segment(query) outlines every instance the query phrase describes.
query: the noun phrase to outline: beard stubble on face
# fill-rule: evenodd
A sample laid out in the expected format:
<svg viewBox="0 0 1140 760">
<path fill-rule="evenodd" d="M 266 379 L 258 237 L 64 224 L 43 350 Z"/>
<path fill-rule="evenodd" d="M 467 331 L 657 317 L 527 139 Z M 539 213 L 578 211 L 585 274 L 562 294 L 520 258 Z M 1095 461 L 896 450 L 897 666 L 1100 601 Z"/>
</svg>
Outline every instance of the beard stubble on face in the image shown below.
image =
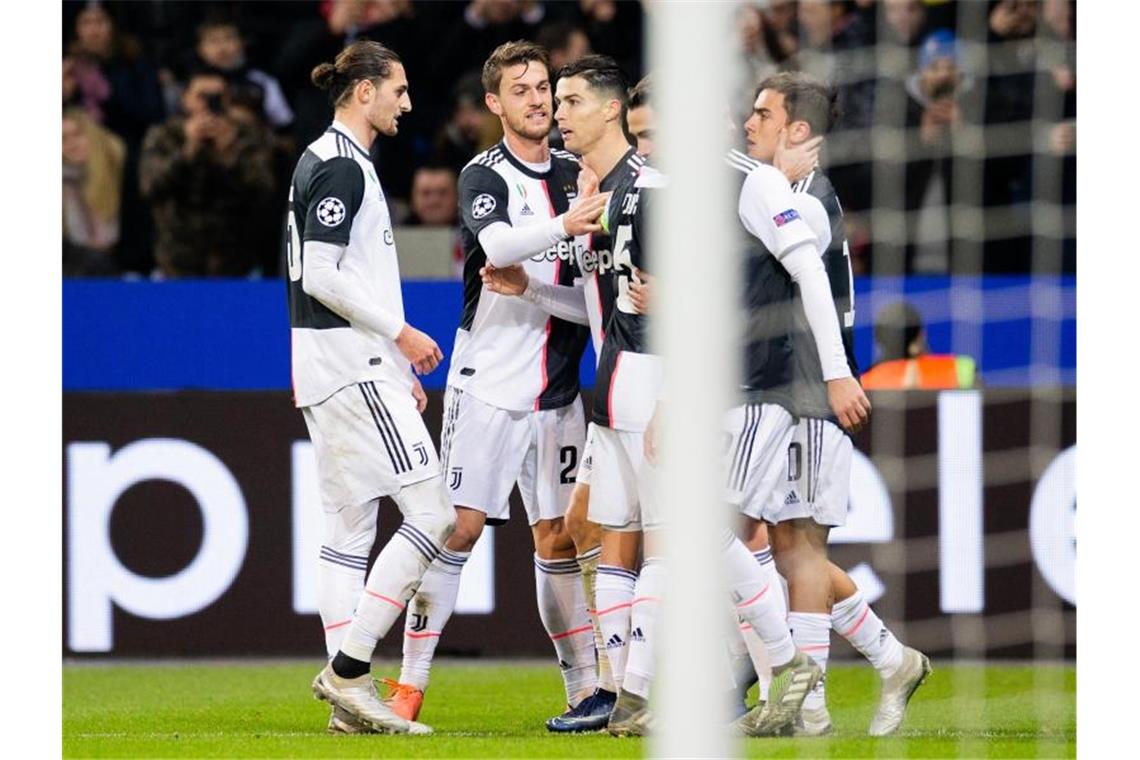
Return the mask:
<svg viewBox="0 0 1140 760">
<path fill-rule="evenodd" d="M 525 113 L 519 116 L 508 117 L 507 122 L 512 131 L 527 139 L 537 140 L 548 135 L 552 125 L 552 121 L 548 114 L 540 123 L 528 119 L 528 114 Z"/>
</svg>

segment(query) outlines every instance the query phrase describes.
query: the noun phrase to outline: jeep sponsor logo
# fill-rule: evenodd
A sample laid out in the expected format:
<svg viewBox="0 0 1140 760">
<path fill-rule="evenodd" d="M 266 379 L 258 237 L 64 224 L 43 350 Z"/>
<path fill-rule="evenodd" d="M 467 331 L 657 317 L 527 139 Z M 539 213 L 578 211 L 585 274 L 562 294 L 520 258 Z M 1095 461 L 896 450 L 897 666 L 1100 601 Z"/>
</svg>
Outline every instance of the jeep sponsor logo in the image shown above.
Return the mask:
<svg viewBox="0 0 1140 760">
<path fill-rule="evenodd" d="M 574 241 L 568 240 L 562 240 L 556 244 L 537 254 L 531 257 L 531 260 L 536 262 L 549 261 L 553 262 L 560 260 L 570 263 L 574 261 L 578 247 Z"/>
</svg>

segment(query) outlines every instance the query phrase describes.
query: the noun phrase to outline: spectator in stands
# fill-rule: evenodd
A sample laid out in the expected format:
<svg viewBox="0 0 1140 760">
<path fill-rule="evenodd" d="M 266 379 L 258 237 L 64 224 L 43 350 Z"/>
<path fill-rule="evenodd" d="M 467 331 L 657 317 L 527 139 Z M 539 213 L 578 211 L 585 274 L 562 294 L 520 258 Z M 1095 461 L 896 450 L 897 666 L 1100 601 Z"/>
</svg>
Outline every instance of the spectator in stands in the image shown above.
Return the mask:
<svg viewBox="0 0 1140 760">
<path fill-rule="evenodd" d="M 937 29 L 925 38 L 918 50 L 918 69 L 906 80 L 908 137 L 904 200 L 907 212 L 908 244 L 906 254 L 907 272 L 944 273 L 950 270 L 950 251 L 948 244 L 954 234 L 948 213 L 953 199 L 952 173 L 955 163 L 952 153 L 952 137 L 964 124 L 963 112 L 974 102 L 964 97 L 972 87 L 972 81 L 962 69 L 962 60 L 955 35 L 949 29 Z M 976 115 L 968 120 L 976 121 Z"/>
<path fill-rule="evenodd" d="M 430 63 L 431 80 L 439 85 L 449 81 L 459 72 L 480 68 L 491 51 L 500 44 L 512 40 L 533 38 L 546 17 L 546 6 L 535 0 L 471 0 L 465 7 L 462 16 L 454 20 L 434 41 Z"/>
<path fill-rule="evenodd" d="M 794 28 L 795 14 L 794 4 L 786 0 L 763 7 L 755 3 L 742 4 L 737 7 L 735 24 L 740 55 L 744 68 L 744 76 L 733 99 L 733 103 L 747 105 L 753 102 L 757 83 L 780 70 L 781 64 L 795 54 L 798 44 Z M 739 112 L 737 121 L 742 122 L 747 118 L 748 110 Z"/>
<path fill-rule="evenodd" d="M 457 176 L 451 167 L 430 165 L 418 168 L 413 176 L 410 202 L 411 214 L 403 223 L 410 226 L 431 225 L 454 226 L 457 222 L 458 203 Z"/>
<path fill-rule="evenodd" d="M 923 38 L 927 18 L 926 7 L 922 0 L 884 0 L 882 7 L 885 17 L 888 41 L 898 45 L 909 47 L 915 46 Z"/>
<path fill-rule="evenodd" d="M 550 58 L 550 71 L 555 72 L 565 65 L 576 61 L 580 58 L 592 52 L 589 39 L 586 34 L 581 28 L 567 22 L 560 22 L 547 25 L 541 28 L 536 35 L 535 42 L 547 50 Z"/>
<path fill-rule="evenodd" d="M 459 78 L 452 91 L 453 108 L 450 116 L 435 139 L 434 163 L 449 166 L 458 174 L 475 155 L 498 140 L 501 135 L 499 120 L 488 111 L 484 103 L 484 92 L 479 71 L 471 71 Z"/>
<path fill-rule="evenodd" d="M 145 197 L 151 203 L 157 234 L 155 253 L 162 274 L 169 277 L 198 276 L 241 276 L 250 273 L 257 261 L 258 226 L 244 221 L 259 218 L 274 189 L 271 154 L 255 130 L 231 117 L 225 76 L 214 70 L 201 70 L 190 76 L 182 100 L 183 113 L 149 130 L 143 148 L 140 182 Z"/>
<path fill-rule="evenodd" d="M 865 390 L 913 390 L 968 389 L 979 384 L 974 360 L 967 356 L 931 354 L 926 339 L 926 332 L 921 314 L 909 303 L 901 301 L 881 309 L 874 325 L 874 337 L 880 353 L 879 361 L 862 375 L 861 382 Z"/>
<path fill-rule="evenodd" d="M 62 118 L 63 210 L 63 269 L 65 276 L 108 275 L 118 270 L 112 253 L 120 238 L 121 196 L 126 149 L 122 140 L 98 124 L 81 108 L 74 107 L 65 111 Z"/>
<path fill-rule="evenodd" d="M 127 142 L 128 146 L 137 145 L 150 125 L 162 120 L 165 114 L 157 73 L 152 65 L 141 56 L 141 48 L 132 36 L 118 32 L 107 10 L 100 3 L 88 3 L 76 16 L 74 36 L 63 62 L 63 101 L 65 105 L 78 105 L 84 108 L 94 120 L 117 134 Z"/>
<path fill-rule="evenodd" d="M 276 78 L 265 72 L 251 67 L 247 63 L 243 37 L 237 24 L 228 16 L 214 14 L 207 17 L 197 28 L 197 55 L 202 64 L 226 73 L 230 81 L 230 91 L 235 91 L 247 83 L 260 90 L 262 95 L 264 119 L 276 130 L 287 128 L 293 122 L 293 113 Z"/>
</svg>

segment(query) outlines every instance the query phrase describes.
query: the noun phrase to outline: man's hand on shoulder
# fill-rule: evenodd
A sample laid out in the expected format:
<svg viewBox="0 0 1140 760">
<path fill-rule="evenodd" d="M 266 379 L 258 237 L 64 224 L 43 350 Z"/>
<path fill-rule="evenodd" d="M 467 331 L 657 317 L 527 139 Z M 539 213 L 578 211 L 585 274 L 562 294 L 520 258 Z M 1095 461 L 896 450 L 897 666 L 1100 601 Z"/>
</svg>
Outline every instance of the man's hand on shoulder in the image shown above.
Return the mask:
<svg viewBox="0 0 1140 760">
<path fill-rule="evenodd" d="M 443 355 L 437 343 L 428 335 L 406 323 L 395 339 L 396 345 L 412 365 L 415 371 L 421 375 L 429 373 L 435 369 L 443 359 Z"/>
<path fill-rule="evenodd" d="M 521 295 L 526 289 L 529 279 L 521 264 L 503 268 L 498 268 L 488 263 L 479 272 L 484 286 L 491 292 L 511 296 Z"/>
<path fill-rule="evenodd" d="M 800 144 L 792 146 L 787 145 L 787 134 L 786 129 L 780 132 L 777 148 L 773 157 L 773 166 L 783 174 L 788 179 L 789 183 L 794 183 L 807 176 L 818 164 L 820 151 L 823 141 L 823 137 L 814 137 Z"/>
<path fill-rule="evenodd" d="M 846 377 L 833 380 L 827 382 L 827 389 L 829 404 L 844 429 L 853 434 L 859 431 L 869 419 L 871 408 L 870 402 L 858 381 L 852 377 Z"/>
</svg>

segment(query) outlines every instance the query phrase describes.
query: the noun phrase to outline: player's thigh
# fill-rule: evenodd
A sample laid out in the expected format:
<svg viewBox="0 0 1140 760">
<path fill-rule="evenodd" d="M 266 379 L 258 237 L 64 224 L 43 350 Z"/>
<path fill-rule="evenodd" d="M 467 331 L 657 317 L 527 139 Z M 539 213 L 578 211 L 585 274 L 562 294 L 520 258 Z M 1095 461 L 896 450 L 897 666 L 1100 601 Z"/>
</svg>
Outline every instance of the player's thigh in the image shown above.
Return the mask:
<svg viewBox="0 0 1140 760">
<path fill-rule="evenodd" d="M 304 408 L 305 418 L 314 445 L 322 504 L 327 512 L 333 512 L 398 492 L 403 487 L 437 476 L 440 471 L 439 461 L 427 430 L 411 396 L 404 388 L 378 380 L 346 386 L 319 404 Z"/>
<path fill-rule="evenodd" d="M 530 412 L 513 412 L 495 407 L 455 388 L 448 388 L 445 401 L 443 445 L 446 483 L 453 503 L 458 507 L 464 507 L 482 512 L 492 524 L 505 522 L 509 515 L 509 496 L 518 477 L 530 443 Z"/>
<path fill-rule="evenodd" d="M 593 440 L 595 436 L 595 431 L 598 426 L 590 421 L 587 425 L 585 442 L 583 446 L 581 461 L 576 472 L 575 479 L 578 484 L 588 487 L 590 482 L 593 464 Z"/>
<path fill-rule="evenodd" d="M 590 521 L 598 524 L 608 531 L 625 532 L 637 532 L 641 530 L 641 520 L 638 487 L 638 471 L 643 457 L 642 432 L 619 431 L 599 425 L 595 430 L 593 445 L 593 470 L 591 474 L 589 509 L 588 513 Z"/>
<path fill-rule="evenodd" d="M 728 416 L 726 431 L 729 436 L 728 458 L 726 464 L 728 481 L 727 486 L 729 502 L 737 506 L 744 515 L 757 520 L 765 519 L 764 507 L 785 471 L 784 459 L 789 441 L 795 429 L 795 420 L 782 406 L 765 403 L 744 405 L 731 410 Z"/>
<path fill-rule="evenodd" d="M 586 438 L 586 426 L 581 401 L 578 397 L 573 403 L 561 408 L 534 412 L 531 418 L 531 434 L 530 443 L 519 472 L 518 485 L 529 524 L 533 526 L 540 521 L 549 521 L 563 518 L 569 505 Z"/>
<path fill-rule="evenodd" d="M 763 514 L 767 521 L 775 524 L 796 520 L 809 520 L 821 526 L 836 527 L 845 524 L 849 500 L 851 461 L 853 448 L 851 440 L 838 426 L 825 420 L 802 418 L 798 423 L 787 449 L 783 475 L 772 492 Z"/>
</svg>

